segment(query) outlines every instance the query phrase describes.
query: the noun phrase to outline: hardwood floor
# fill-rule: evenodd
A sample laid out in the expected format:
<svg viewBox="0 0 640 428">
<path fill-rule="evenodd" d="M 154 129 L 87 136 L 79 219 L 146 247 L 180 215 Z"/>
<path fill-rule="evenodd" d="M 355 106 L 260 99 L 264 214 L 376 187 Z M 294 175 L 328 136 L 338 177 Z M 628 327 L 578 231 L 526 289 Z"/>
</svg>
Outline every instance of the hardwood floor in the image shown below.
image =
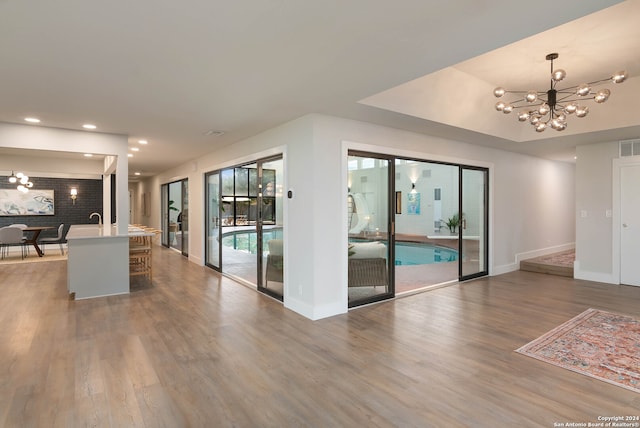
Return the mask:
<svg viewBox="0 0 640 428">
<path fill-rule="evenodd" d="M 169 249 L 154 248 L 154 286 L 141 282 L 131 295 L 70 302 L 66 294 L 66 261 L 0 266 L 2 292 L 0 303 L 0 427 L 227 427 L 346 427 L 350 426 L 449 427 L 465 426 L 484 427 L 553 427 L 555 423 L 598 422 L 598 416 L 640 415 L 639 394 L 515 353 L 515 349 L 591 307 L 640 317 L 640 288 L 600 284 L 522 271 L 469 282 L 354 310 L 347 314 L 312 322 L 283 307 L 280 303 L 233 282 L 206 268 L 196 266 Z"/>
</svg>

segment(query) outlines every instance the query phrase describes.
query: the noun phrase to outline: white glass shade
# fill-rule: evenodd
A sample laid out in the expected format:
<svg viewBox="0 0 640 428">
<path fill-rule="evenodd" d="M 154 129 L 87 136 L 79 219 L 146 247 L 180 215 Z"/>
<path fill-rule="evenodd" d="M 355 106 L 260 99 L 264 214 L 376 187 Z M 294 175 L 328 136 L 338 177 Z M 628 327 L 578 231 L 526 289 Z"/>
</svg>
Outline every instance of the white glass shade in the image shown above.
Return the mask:
<svg viewBox="0 0 640 428">
<path fill-rule="evenodd" d="M 525 97 L 526 102 L 532 103 L 536 101 L 537 99 L 537 92 L 535 91 L 528 91 Z"/>
<path fill-rule="evenodd" d="M 627 77 L 627 71 L 625 70 L 621 71 L 620 71 L 614 74 L 611 78 L 614 83 L 621 83 L 625 81 Z"/>
<path fill-rule="evenodd" d="M 530 117 L 530 113 L 527 111 L 521 111 L 518 115 L 518 120 L 522 122 L 527 121 Z"/>
<path fill-rule="evenodd" d="M 578 106 L 575 113 L 577 117 L 581 117 L 580 118 L 584 117 L 588 114 L 589 110 L 588 107 L 584 106 Z"/>
<path fill-rule="evenodd" d="M 562 80 L 566 77 L 566 73 L 565 70 L 561 69 L 558 69 L 554 71 L 552 75 L 552 79 L 557 82 Z"/>
<path fill-rule="evenodd" d="M 579 85 L 576 91 L 576 94 L 580 96 L 585 96 L 589 94 L 591 89 L 590 88 L 587 84 L 583 84 Z"/>
<path fill-rule="evenodd" d="M 566 129 L 566 123 L 562 120 L 559 118 L 554 118 L 551 122 L 551 127 L 556 130 L 559 131 Z"/>
<path fill-rule="evenodd" d="M 505 93 L 506 92 L 505 89 L 501 87 L 498 87 L 494 89 L 494 96 L 497 97 L 502 97 Z"/>
<path fill-rule="evenodd" d="M 609 98 L 610 94 L 610 90 L 608 89 L 600 89 L 596 94 L 593 100 L 597 103 L 604 103 Z"/>
<path fill-rule="evenodd" d="M 571 114 L 575 113 L 576 109 L 577 109 L 577 105 L 573 103 L 570 103 L 565 106 L 564 111 L 567 114 Z"/>
<path fill-rule="evenodd" d="M 504 102 L 500 101 L 495 104 L 496 111 L 503 111 L 504 108 L 506 104 Z"/>
<path fill-rule="evenodd" d="M 513 106 L 509 104 L 506 104 L 502 110 L 504 114 L 508 114 L 512 112 L 513 110 Z"/>
<path fill-rule="evenodd" d="M 546 129 L 547 125 L 545 122 L 541 121 L 540 121 L 536 124 L 535 128 L 536 132 L 542 132 Z"/>
<path fill-rule="evenodd" d="M 539 107 L 538 111 L 540 115 L 544 115 L 548 113 L 549 113 L 550 109 L 549 105 L 545 103 L 544 103 Z"/>
</svg>

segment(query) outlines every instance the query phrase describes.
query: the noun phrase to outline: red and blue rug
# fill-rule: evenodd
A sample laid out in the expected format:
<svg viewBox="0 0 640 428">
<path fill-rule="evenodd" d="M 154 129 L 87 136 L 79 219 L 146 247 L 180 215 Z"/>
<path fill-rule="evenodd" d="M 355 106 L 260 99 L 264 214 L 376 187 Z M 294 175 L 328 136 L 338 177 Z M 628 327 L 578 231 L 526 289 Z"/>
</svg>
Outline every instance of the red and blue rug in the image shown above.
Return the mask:
<svg viewBox="0 0 640 428">
<path fill-rule="evenodd" d="M 627 316 L 589 308 L 586 311 L 515 351 L 527 356 L 640 393 L 640 320 Z"/>
</svg>

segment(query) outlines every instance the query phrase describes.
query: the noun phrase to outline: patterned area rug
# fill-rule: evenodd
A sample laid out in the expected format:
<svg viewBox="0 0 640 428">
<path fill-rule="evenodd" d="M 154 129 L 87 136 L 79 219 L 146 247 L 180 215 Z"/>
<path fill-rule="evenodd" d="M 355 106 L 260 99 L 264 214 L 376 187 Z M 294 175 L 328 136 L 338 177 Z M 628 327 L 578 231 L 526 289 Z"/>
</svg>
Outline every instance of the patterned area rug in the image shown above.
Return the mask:
<svg viewBox="0 0 640 428">
<path fill-rule="evenodd" d="M 619 386 L 640 393 L 640 321 L 631 317 L 593 309 L 588 310 L 524 346 L 516 350 L 516 352 Z"/>
</svg>

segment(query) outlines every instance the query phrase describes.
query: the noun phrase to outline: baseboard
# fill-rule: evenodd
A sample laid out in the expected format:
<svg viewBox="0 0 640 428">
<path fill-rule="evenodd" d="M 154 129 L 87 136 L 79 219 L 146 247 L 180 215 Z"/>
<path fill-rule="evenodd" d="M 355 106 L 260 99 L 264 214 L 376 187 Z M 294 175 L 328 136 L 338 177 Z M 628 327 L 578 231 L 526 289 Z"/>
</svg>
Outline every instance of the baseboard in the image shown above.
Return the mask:
<svg viewBox="0 0 640 428">
<path fill-rule="evenodd" d="M 494 266 L 492 270 L 490 272 L 490 276 L 500 275 L 503 274 L 516 271 L 519 270 L 519 262 L 517 263 L 512 263 L 504 265 L 498 266 Z"/>
<path fill-rule="evenodd" d="M 574 263 L 574 279 L 586 280 L 596 282 L 606 283 L 611 284 L 618 285 L 619 281 L 616 279 L 612 273 L 596 272 L 592 272 L 581 270 L 579 261 L 576 260 Z"/>
<path fill-rule="evenodd" d="M 204 262 L 202 258 L 197 256 L 189 255 L 188 258 L 189 261 L 196 264 L 200 266 L 204 266 Z"/>
<path fill-rule="evenodd" d="M 336 315 L 342 314 L 347 312 L 347 308 L 337 304 L 314 306 L 294 298 L 289 298 L 285 295 L 284 304 L 285 307 L 311 320 L 317 320 L 330 317 Z"/>
</svg>

